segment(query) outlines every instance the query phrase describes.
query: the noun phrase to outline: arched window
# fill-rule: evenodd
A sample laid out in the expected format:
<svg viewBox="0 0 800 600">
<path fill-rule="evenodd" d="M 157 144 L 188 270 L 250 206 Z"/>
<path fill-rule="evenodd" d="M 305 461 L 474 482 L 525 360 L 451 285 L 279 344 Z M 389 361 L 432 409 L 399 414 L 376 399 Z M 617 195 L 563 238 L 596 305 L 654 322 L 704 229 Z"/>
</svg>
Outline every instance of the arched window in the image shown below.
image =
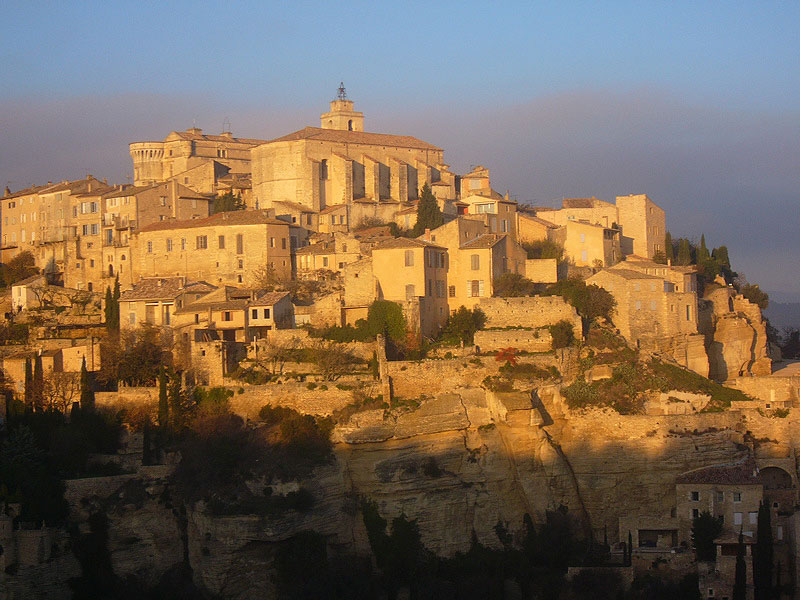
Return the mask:
<svg viewBox="0 0 800 600">
<path fill-rule="evenodd" d="M 114 269 L 113 264 L 109 264 L 108 268 L 109 276 L 109 277 L 113 277 L 114 275 Z"/>
<path fill-rule="evenodd" d="M 327 159 L 322 159 L 320 165 L 320 179 L 323 180 L 327 180 L 328 176 L 328 166 Z"/>
<path fill-rule="evenodd" d="M 353 122 L 354 121 L 350 120 L 348 122 L 348 130 L 351 131 L 353 130 Z"/>
</svg>

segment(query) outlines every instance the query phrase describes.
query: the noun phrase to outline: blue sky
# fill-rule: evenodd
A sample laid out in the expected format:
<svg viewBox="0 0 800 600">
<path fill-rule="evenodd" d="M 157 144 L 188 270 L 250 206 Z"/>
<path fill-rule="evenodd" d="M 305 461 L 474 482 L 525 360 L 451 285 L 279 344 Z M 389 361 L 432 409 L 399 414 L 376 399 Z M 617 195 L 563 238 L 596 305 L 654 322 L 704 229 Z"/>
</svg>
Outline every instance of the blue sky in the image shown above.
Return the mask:
<svg viewBox="0 0 800 600">
<path fill-rule="evenodd" d="M 619 194 L 646 192 L 666 209 L 673 234 L 699 237 L 704 231 L 711 244 L 727 243 L 737 267 L 769 290 L 800 298 L 797 186 L 800 161 L 800 3 L 678 2 L 563 3 L 267 2 L 248 3 L 154 2 L 51 3 L 6 1 L 0 34 L 0 182 L 17 189 L 25 185 L 92 173 L 122 182 L 131 169 L 126 147 L 128 141 L 163 138 L 170 130 L 197 125 L 215 133 L 228 117 L 236 135 L 270 138 L 316 122 L 341 79 L 366 117 L 367 130 L 412 134 L 444 147 L 447 160 L 459 171 L 481 162 L 491 168 L 495 187 L 539 204 L 551 204 L 562 196 L 595 195 L 608 200 Z"/>
</svg>

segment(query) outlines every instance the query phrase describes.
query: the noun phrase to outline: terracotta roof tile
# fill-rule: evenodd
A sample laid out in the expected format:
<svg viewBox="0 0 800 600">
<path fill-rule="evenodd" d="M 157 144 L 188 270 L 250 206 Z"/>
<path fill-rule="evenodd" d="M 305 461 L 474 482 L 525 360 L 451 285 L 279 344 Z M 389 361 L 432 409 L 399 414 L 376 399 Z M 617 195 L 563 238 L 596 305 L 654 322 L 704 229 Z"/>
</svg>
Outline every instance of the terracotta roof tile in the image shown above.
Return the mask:
<svg viewBox="0 0 800 600">
<path fill-rule="evenodd" d="M 492 247 L 507 236 L 504 234 L 493 234 L 490 233 L 486 234 L 482 234 L 475 238 L 461 245 L 461 249 L 484 249 Z"/>
<path fill-rule="evenodd" d="M 288 226 L 286 222 L 269 217 L 264 210 L 243 210 L 241 211 L 232 211 L 220 213 L 204 218 L 179 221 L 165 221 L 152 224 L 140 229 L 138 233 L 157 231 L 173 230 L 206 227 L 226 225 L 259 225 L 263 224 Z"/>
<path fill-rule="evenodd" d="M 763 483 L 755 462 L 751 459 L 747 459 L 741 462 L 733 464 L 719 465 L 698 469 L 679 475 L 676 479 L 676 484 L 709 484 L 732 485 L 757 485 Z"/>
<path fill-rule="evenodd" d="M 183 291 L 200 292 L 210 292 L 216 289 L 216 287 L 204 281 L 192 282 L 186 282 L 184 277 L 168 277 L 166 278 L 148 278 L 140 280 L 132 289 L 124 291 L 120 295 L 120 300 L 125 301 L 159 299 L 173 299 Z"/>
<path fill-rule="evenodd" d="M 373 250 L 404 248 L 434 247 L 433 248 L 445 249 L 445 248 L 436 244 L 423 240 L 399 237 L 381 242 L 375 246 Z"/>
</svg>

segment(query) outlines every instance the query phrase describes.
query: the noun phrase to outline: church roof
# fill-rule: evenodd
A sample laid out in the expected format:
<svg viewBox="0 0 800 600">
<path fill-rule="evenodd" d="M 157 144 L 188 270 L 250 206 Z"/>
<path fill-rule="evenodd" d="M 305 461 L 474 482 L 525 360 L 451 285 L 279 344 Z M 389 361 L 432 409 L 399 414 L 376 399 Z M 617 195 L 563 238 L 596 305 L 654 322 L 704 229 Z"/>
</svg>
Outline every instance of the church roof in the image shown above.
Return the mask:
<svg viewBox="0 0 800 600">
<path fill-rule="evenodd" d="M 308 140 L 376 146 L 389 146 L 441 151 L 440 148 L 411 136 L 350 131 L 346 130 L 326 129 L 315 127 L 306 127 L 300 130 L 264 143 L 269 143 L 289 141 Z"/>
</svg>

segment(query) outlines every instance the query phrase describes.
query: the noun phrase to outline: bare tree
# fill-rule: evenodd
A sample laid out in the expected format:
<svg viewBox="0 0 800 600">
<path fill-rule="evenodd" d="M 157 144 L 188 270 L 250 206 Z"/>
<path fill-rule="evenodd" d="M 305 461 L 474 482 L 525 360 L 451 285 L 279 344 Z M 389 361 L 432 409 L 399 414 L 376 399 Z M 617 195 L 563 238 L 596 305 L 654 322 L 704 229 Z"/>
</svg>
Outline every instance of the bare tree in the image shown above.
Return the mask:
<svg viewBox="0 0 800 600">
<path fill-rule="evenodd" d="M 294 357 L 299 346 L 299 340 L 296 336 L 286 341 L 278 341 L 271 343 L 261 355 L 254 361 L 256 366 L 265 371 L 273 375 L 279 375 L 283 374 L 285 363 L 289 361 Z"/>
<path fill-rule="evenodd" d="M 312 360 L 325 380 L 330 381 L 335 381 L 347 373 L 352 371 L 353 367 L 360 362 L 351 352 L 334 342 L 320 342 L 315 345 L 312 351 Z"/>
<path fill-rule="evenodd" d="M 74 307 L 76 306 L 80 308 L 80 313 L 85 313 L 86 308 L 88 304 L 92 302 L 93 298 L 93 294 L 87 290 L 77 290 L 69 296 L 70 305 Z"/>
<path fill-rule="evenodd" d="M 67 412 L 71 407 L 74 402 L 78 401 L 81 392 L 80 383 L 80 373 L 52 371 L 45 375 L 43 385 L 43 403 L 45 408 L 57 410 L 63 413 Z"/>
</svg>

